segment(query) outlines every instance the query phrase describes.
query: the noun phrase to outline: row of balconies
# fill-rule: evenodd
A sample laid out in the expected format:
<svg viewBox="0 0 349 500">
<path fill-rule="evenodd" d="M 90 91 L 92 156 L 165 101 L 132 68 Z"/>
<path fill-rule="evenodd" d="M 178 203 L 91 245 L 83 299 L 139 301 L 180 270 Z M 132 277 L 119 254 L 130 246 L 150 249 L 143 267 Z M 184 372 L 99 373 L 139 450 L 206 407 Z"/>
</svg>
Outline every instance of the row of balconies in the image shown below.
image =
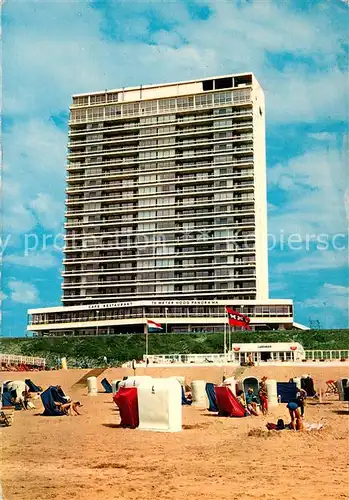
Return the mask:
<svg viewBox="0 0 349 500">
<path fill-rule="evenodd" d="M 109 124 L 112 122 L 94 124 L 98 126 L 92 128 L 84 127 L 85 128 L 70 126 L 69 137 L 100 133 L 109 132 L 115 132 L 134 131 L 137 133 L 143 130 L 153 128 L 158 128 L 164 126 L 173 126 L 187 128 L 189 123 L 205 123 L 204 127 L 212 127 L 217 121 L 227 119 L 231 120 L 239 119 L 243 120 L 247 118 L 249 122 L 253 114 L 251 109 L 243 109 L 241 110 L 228 113 L 228 112 L 216 115 L 212 113 L 188 116 L 184 119 L 180 117 L 168 119 L 160 122 L 152 123 L 145 123 L 138 120 L 130 120 L 120 124 L 121 120 L 115 122 L 119 124 Z M 242 120 L 240 124 L 244 123 Z M 87 125 L 92 125 L 91 123 Z"/>
<path fill-rule="evenodd" d="M 102 184 L 84 185 L 84 183 L 77 187 L 67 187 L 66 190 L 67 194 L 80 192 L 87 193 L 102 190 L 104 191 L 116 188 L 115 187 L 124 189 L 157 186 L 167 184 L 175 184 L 180 186 L 188 184 L 188 189 L 193 182 L 197 185 L 198 182 L 202 183 L 215 181 L 234 180 L 234 185 L 238 186 L 253 185 L 249 179 L 239 180 L 242 177 L 253 177 L 253 168 L 243 173 L 240 172 L 236 173 L 232 172 L 224 174 L 218 176 L 208 172 L 195 174 L 194 175 L 188 174 L 187 175 L 178 173 L 176 177 L 175 172 L 166 178 L 154 180 L 146 182 L 138 182 L 133 180 L 104 181 Z M 158 174 L 162 176 L 167 174 Z"/>
<path fill-rule="evenodd" d="M 192 231 L 200 231 L 232 229 L 236 229 L 243 228 L 254 229 L 255 225 L 255 220 L 252 218 L 243 222 L 229 222 L 225 223 L 213 221 L 209 224 L 195 224 L 188 226 L 184 226 L 180 224 L 173 226 L 154 228 L 146 229 L 148 230 L 138 228 L 139 225 L 131 226 L 129 231 L 124 227 L 110 230 L 110 228 L 100 232 L 98 227 L 93 228 L 91 231 L 72 231 L 68 230 L 66 233 L 65 240 L 75 239 L 73 240 L 81 239 L 85 239 L 99 237 L 110 237 L 111 233 L 114 237 L 119 235 L 122 236 L 137 235 L 144 236 L 163 234 L 174 234 L 174 235 L 183 233 L 186 234 Z M 154 226 L 156 226 L 157 222 L 153 222 Z"/>
<path fill-rule="evenodd" d="M 120 268 L 116 267 L 110 267 L 112 262 L 126 267 L 124 269 L 132 269 L 128 265 L 138 266 L 137 269 L 151 270 L 155 267 L 155 262 L 162 259 L 163 256 L 141 256 L 130 250 L 122 253 L 122 255 L 115 255 L 115 252 L 105 252 L 105 256 L 95 255 L 97 252 L 92 253 L 90 257 L 81 257 L 81 254 L 73 255 L 65 255 L 63 262 L 63 266 L 77 266 L 81 265 L 85 266 L 96 263 L 101 264 L 99 272 L 117 270 Z M 211 252 L 199 254 L 198 252 L 188 255 L 176 253 L 172 255 L 165 269 L 173 269 L 177 266 L 186 268 L 185 262 L 196 262 L 190 266 L 216 266 L 216 263 L 223 261 L 223 264 L 227 265 L 228 257 L 235 257 L 234 261 L 237 265 L 241 265 L 245 266 L 255 262 L 255 253 L 253 249 L 242 249 L 241 251 L 231 250 L 223 250 L 215 251 L 215 261 Z M 140 268 L 140 262 L 147 262 L 147 265 L 153 264 L 151 268 L 146 266 Z M 73 272 L 81 272 L 77 270 L 73 267 Z M 156 266 L 157 270 L 161 270 L 161 267 Z"/>
<path fill-rule="evenodd" d="M 201 161 L 196 160 L 192 163 L 183 162 L 183 160 L 174 158 L 138 161 L 135 165 L 125 167 L 122 162 L 112 159 L 105 158 L 101 161 L 97 159 L 95 162 L 71 162 L 66 166 L 67 170 L 72 169 L 91 169 L 98 170 L 114 164 L 118 166 L 118 170 L 115 171 L 120 173 L 120 166 L 122 169 L 123 173 L 148 173 L 150 168 L 154 168 L 155 163 L 155 172 L 164 170 L 177 171 L 177 167 L 184 169 L 189 168 L 203 167 L 212 165 L 215 167 L 223 165 L 227 166 L 236 164 L 240 164 L 247 161 L 253 161 L 253 157 L 250 155 L 241 158 L 232 158 L 228 160 L 224 158 L 228 155 L 225 153 L 216 153 L 214 160 L 206 160 Z M 176 161 L 179 161 L 183 163 L 176 164 Z M 74 174 L 78 176 L 82 174 Z"/>
<path fill-rule="evenodd" d="M 115 266 L 112 259 L 104 259 L 103 258 L 92 261 L 92 264 L 82 262 L 80 265 L 77 260 L 70 261 L 66 259 L 63 262 L 66 267 L 62 274 L 63 277 L 68 276 L 96 276 L 106 274 L 110 275 L 123 273 L 124 274 L 145 273 L 154 272 L 158 274 L 162 272 L 171 273 L 182 271 L 209 271 L 213 270 L 217 274 L 225 272 L 228 264 L 226 259 L 223 260 L 226 262 L 218 262 L 213 258 L 207 259 L 209 262 L 204 263 L 195 261 L 197 259 L 192 259 L 193 263 L 183 263 L 183 260 L 187 261 L 187 259 L 176 259 L 176 263 L 168 268 L 164 271 L 155 266 L 155 258 L 153 267 L 141 267 L 138 258 L 128 260 L 127 262 L 123 261 L 117 266 Z M 250 261 L 236 261 L 229 264 L 229 269 L 254 270 L 256 265 L 253 255 Z M 96 267 L 97 263 L 100 267 Z M 77 266 L 68 270 L 73 266 Z"/>
<path fill-rule="evenodd" d="M 172 285 L 181 284 L 188 284 L 197 283 L 200 277 L 200 283 L 210 283 L 214 280 L 216 285 L 220 282 L 226 283 L 224 282 L 234 283 L 240 285 L 246 284 L 247 281 L 248 286 L 252 286 L 249 280 L 255 277 L 255 272 L 250 275 L 248 276 L 234 276 L 228 275 L 217 278 L 213 273 L 211 276 L 193 276 L 192 279 L 188 278 L 180 278 L 176 277 L 169 279 L 140 280 L 136 276 L 132 276 L 127 280 L 123 281 L 119 279 L 113 280 L 107 279 L 94 281 L 87 281 L 83 283 L 81 280 L 71 281 L 65 279 L 62 288 L 65 289 L 84 288 L 91 287 L 96 288 L 104 286 L 128 286 L 132 284 L 136 286 L 141 285 L 164 285 L 168 284 Z"/>
<path fill-rule="evenodd" d="M 175 265 L 170 261 L 177 260 L 209 259 L 213 254 L 218 257 L 242 257 L 247 255 L 254 256 L 255 254 L 255 246 L 250 247 L 246 245 L 242 248 L 227 249 L 227 248 L 218 249 L 211 245 L 211 248 L 206 248 L 198 250 L 192 249 L 190 251 L 186 250 L 181 252 L 177 251 L 173 253 L 164 255 L 154 255 L 153 253 L 145 254 L 138 254 L 136 255 L 132 249 L 127 249 L 116 253 L 113 249 L 113 254 L 108 261 L 117 262 L 136 261 L 134 262 L 145 261 L 169 261 L 169 265 Z M 64 265 L 88 262 L 100 262 L 101 258 L 100 257 L 96 258 L 93 254 L 95 251 L 91 249 L 92 255 L 93 256 L 81 258 L 81 253 L 74 254 L 74 250 L 69 253 L 71 254 L 65 254 Z M 183 250 L 182 248 L 178 248 L 178 250 Z M 89 249 L 85 252 L 88 253 Z"/>
<path fill-rule="evenodd" d="M 170 204 L 162 205 L 144 205 L 141 207 L 132 203 L 108 205 L 107 207 L 93 208 L 88 209 L 82 208 L 79 210 L 74 210 L 68 209 L 65 213 L 65 217 L 71 217 L 77 215 L 84 215 L 104 213 L 113 213 L 115 212 L 120 213 L 141 212 L 145 210 L 159 210 L 164 209 L 168 210 L 174 207 L 201 207 L 209 205 L 218 204 L 223 205 L 227 204 L 232 205 L 244 203 L 251 204 L 255 201 L 253 196 L 249 198 L 237 198 L 229 200 L 220 200 L 217 198 L 209 198 L 211 197 L 192 199 L 184 199 Z M 251 210 L 250 206 L 241 207 L 242 210 Z M 239 213 L 241 212 L 234 207 L 234 213 Z"/>
<path fill-rule="evenodd" d="M 235 169 L 242 168 L 230 175 L 234 178 L 245 177 L 250 177 L 254 175 L 253 168 L 246 168 L 247 165 L 253 164 L 253 157 L 243 158 L 243 159 L 228 163 L 220 163 L 206 162 L 194 163 L 186 165 L 178 165 L 161 169 L 156 168 L 149 166 L 149 170 L 147 171 L 138 168 L 128 169 L 114 169 L 102 170 L 99 172 L 94 172 L 87 174 L 86 172 L 78 174 L 70 174 L 67 180 L 69 190 L 72 182 L 84 182 L 93 180 L 97 180 L 101 178 L 120 178 L 122 179 L 131 177 L 136 178 L 140 175 L 151 175 L 163 173 L 174 173 L 183 171 L 190 172 L 200 172 L 202 173 L 211 171 L 215 168 L 228 168 L 235 167 Z"/>
<path fill-rule="evenodd" d="M 253 147 L 242 143 L 249 143 L 253 142 L 253 136 L 248 137 L 212 138 L 202 139 L 185 143 L 175 142 L 158 145 L 149 145 L 129 147 L 105 148 L 98 146 L 99 149 L 93 150 L 83 149 L 74 152 L 67 155 L 68 160 L 82 158 L 93 158 L 98 157 L 103 158 L 107 155 L 125 155 L 123 154 L 132 155 L 136 154 L 140 156 L 132 156 L 132 158 L 147 159 L 146 153 L 150 154 L 149 158 L 167 158 L 172 159 L 173 157 L 190 156 L 195 152 L 203 153 L 227 151 L 232 152 L 237 152 L 245 149 L 252 152 Z M 121 159 L 119 163 L 130 160 L 128 156 Z M 165 152 L 169 154 L 163 155 L 159 154 Z M 234 142 L 239 146 L 233 147 Z M 187 150 L 185 148 L 192 148 Z"/>
<path fill-rule="evenodd" d="M 95 154 L 99 152 L 103 153 L 108 152 L 135 152 L 166 148 L 180 148 L 193 145 L 214 144 L 218 141 L 227 141 L 231 143 L 238 141 L 253 141 L 253 134 L 249 133 L 242 133 L 233 135 L 233 132 L 225 137 L 215 137 L 215 130 L 209 132 L 205 133 L 205 137 L 193 139 L 183 139 L 175 134 L 167 134 L 166 137 L 158 137 L 142 139 L 137 136 L 126 141 L 132 143 L 125 146 L 117 146 L 118 142 L 125 145 L 125 140 L 103 139 L 96 140 L 95 143 L 84 144 L 72 143 L 68 144 L 68 149 L 78 148 L 78 151 L 68 153 L 68 157 L 74 155 Z M 159 143 L 157 141 L 165 141 L 169 142 Z M 100 148 L 95 150 L 85 148 Z M 156 142 L 150 145 L 149 142 Z M 224 133 L 229 134 L 229 131 Z"/>
<path fill-rule="evenodd" d="M 121 169 L 104 168 L 107 166 L 91 167 L 86 167 L 92 169 L 92 173 L 88 174 L 86 172 L 77 174 L 70 174 L 67 180 L 69 186 L 70 182 L 82 181 L 84 182 L 96 180 L 100 178 L 119 178 L 122 180 L 126 178 L 136 178 L 141 175 L 149 175 L 177 173 L 189 174 L 202 173 L 212 173 L 216 168 L 223 169 L 233 168 L 236 171 L 231 175 L 235 178 L 242 177 L 246 175 L 250 176 L 254 173 L 252 167 L 254 158 L 249 156 L 233 161 L 221 163 L 207 162 L 188 163 L 182 164 L 176 164 L 162 168 L 157 168 L 148 163 L 149 170 L 144 170 L 141 164 L 142 169 L 137 167 L 130 169 Z M 219 174 L 216 179 L 219 180 Z"/>
<path fill-rule="evenodd" d="M 217 101 L 222 99 L 221 95 L 225 97 L 228 94 L 230 100 L 235 102 L 238 96 L 250 97 L 251 93 L 252 77 L 252 73 L 240 76 L 230 76 L 228 84 L 224 79 L 224 86 L 210 89 L 204 94 L 191 94 L 179 97 L 177 101 L 176 96 L 174 96 L 154 101 L 136 101 L 137 105 L 142 107 L 149 106 L 155 106 L 164 111 L 168 112 L 171 110 L 162 109 L 168 105 L 181 108 L 190 97 L 190 103 L 194 103 L 197 108 L 203 108 L 208 107 Z M 124 99 L 124 89 L 117 91 L 108 91 L 91 94 L 85 94 L 73 96 L 71 107 L 72 109 L 84 107 L 90 107 L 117 103 L 116 107 L 121 109 L 122 104 L 129 104 Z M 244 91 L 241 95 L 241 90 L 243 86 Z"/>
<path fill-rule="evenodd" d="M 117 216 L 113 214 L 112 216 L 90 216 L 88 222 L 80 219 L 72 220 L 64 223 L 64 228 L 76 227 L 103 226 L 107 227 L 110 226 L 130 224 L 142 222 L 154 222 L 154 217 L 152 214 L 141 219 L 133 214 Z M 235 208 L 233 213 L 222 210 L 218 210 L 218 207 L 215 207 L 215 210 L 210 210 L 198 212 L 197 210 L 183 210 L 178 213 L 178 208 L 175 215 L 163 216 L 157 218 L 157 222 L 161 221 L 181 219 L 182 222 L 197 220 L 201 220 L 213 217 L 223 216 L 229 214 L 241 216 L 255 216 L 254 211 L 252 206 L 247 209 L 237 209 Z M 222 206 L 228 209 L 228 206 Z"/>
<path fill-rule="evenodd" d="M 215 139 L 202 141 L 197 141 L 191 144 L 201 148 L 193 150 L 184 150 L 189 146 L 178 143 L 155 147 L 148 146 L 144 147 L 126 148 L 121 148 L 97 151 L 84 151 L 72 153 L 68 153 L 67 159 L 72 160 L 82 158 L 103 158 L 108 155 L 123 155 L 128 154 L 133 156 L 136 152 L 136 156 L 119 158 L 115 158 L 115 163 L 128 163 L 133 157 L 138 161 L 146 160 L 149 158 L 138 156 L 140 153 L 157 153 L 170 151 L 174 154 L 165 156 L 150 156 L 149 159 L 164 158 L 175 160 L 178 157 L 188 157 L 206 154 L 212 155 L 218 153 L 232 153 L 249 152 L 253 151 L 253 147 L 244 145 L 233 147 L 233 143 L 253 142 L 253 138 L 247 140 L 235 139 L 236 140 L 229 139 L 225 140 L 221 139 Z M 200 149 L 206 146 L 212 146 L 216 147 L 218 145 L 225 145 L 225 149 L 220 150 L 210 147 L 206 149 Z M 74 167 L 68 166 L 68 170 L 86 168 L 86 164 L 82 164 L 78 167 Z M 183 147 L 184 151 L 181 150 Z"/>
<path fill-rule="evenodd" d="M 251 197 L 237 194 L 237 193 L 245 191 L 254 191 L 254 183 L 250 182 L 243 185 L 238 184 L 233 186 L 221 187 L 216 186 L 208 180 L 206 181 L 211 183 L 200 186 L 196 186 L 178 187 L 173 190 L 163 192 L 162 187 L 164 186 L 159 183 L 153 187 L 157 187 L 158 191 L 154 193 L 144 193 L 140 194 L 138 190 L 134 191 L 131 186 L 125 187 L 120 191 L 108 192 L 106 193 L 102 191 L 97 197 L 77 195 L 69 195 L 68 199 L 66 199 L 66 205 L 79 205 L 94 202 L 102 203 L 107 201 L 106 200 L 121 202 L 126 200 L 133 201 L 140 201 L 156 197 L 158 200 L 169 197 L 188 196 L 198 193 L 212 194 L 227 192 L 234 194 L 234 199 L 251 199 Z M 170 187 L 171 181 L 167 181 L 165 186 Z M 173 183 L 175 186 L 176 182 Z"/>
<path fill-rule="evenodd" d="M 209 285 L 205 288 L 199 288 L 197 284 L 195 290 L 187 289 L 183 289 L 183 286 L 178 285 L 173 291 L 165 292 L 161 290 L 150 290 L 149 286 L 146 287 L 148 292 L 139 290 L 135 287 L 127 287 L 123 290 L 117 287 L 108 289 L 84 290 L 84 294 L 77 294 L 66 290 L 61 299 L 65 302 L 71 300 L 75 300 L 92 302 L 102 300 L 115 300 L 116 295 L 119 300 L 138 300 L 153 299 L 154 297 L 175 299 L 182 300 L 188 297 L 195 297 L 199 295 L 200 299 L 206 297 L 219 298 L 219 296 L 228 294 L 233 296 L 234 300 L 251 300 L 255 299 L 256 287 L 244 288 L 231 288 L 217 289 L 213 285 Z"/>
<path fill-rule="evenodd" d="M 142 127 L 138 130 L 131 129 L 132 134 L 122 135 L 111 135 L 111 132 L 105 131 L 104 129 L 93 132 L 83 140 L 77 140 L 71 137 L 71 139 L 68 144 L 69 148 L 74 147 L 113 142 L 138 142 L 143 139 L 181 137 L 187 135 L 201 135 L 207 133 L 211 134 L 218 132 L 240 130 L 253 129 L 253 123 L 251 119 L 245 122 L 219 126 L 215 121 L 214 123 L 218 125 L 213 128 L 212 124 L 209 128 L 207 125 L 194 127 L 177 128 L 174 130 L 169 132 L 165 131 L 165 132 L 158 131 L 159 125 L 155 127 L 143 128 Z M 104 137 L 96 139 L 92 136 L 97 135 L 104 135 Z M 179 127 L 176 123 L 167 126 Z M 223 116 L 224 120 L 229 119 L 229 116 Z"/>
<path fill-rule="evenodd" d="M 160 241 L 157 239 L 146 241 L 138 236 L 131 235 L 128 237 L 120 237 L 109 235 L 99 239 L 99 243 L 96 238 L 89 240 L 80 241 L 74 240 L 74 246 L 69 239 L 64 249 L 65 253 L 84 249 L 87 251 L 103 248 L 104 249 L 116 249 L 121 252 L 124 248 L 130 249 L 135 248 L 140 252 L 140 249 L 151 247 L 149 251 L 151 251 L 157 254 L 157 250 L 168 246 L 175 245 L 176 251 L 179 246 L 189 244 L 202 245 L 215 243 L 226 242 L 231 245 L 236 245 L 237 248 L 240 248 L 243 242 L 255 242 L 255 233 L 252 231 L 246 231 L 247 234 L 241 235 L 236 235 L 232 234 L 230 238 L 227 236 L 215 236 L 213 232 L 209 233 L 198 231 L 197 237 L 191 238 L 175 238 L 164 241 Z M 188 232 L 187 236 L 193 234 Z"/>
<path fill-rule="evenodd" d="M 121 128 L 123 124 L 127 129 L 130 125 L 135 127 L 141 123 L 147 124 L 147 118 L 157 118 L 157 124 L 163 125 L 168 123 L 181 122 L 186 122 L 211 119 L 216 116 L 221 117 L 225 115 L 225 112 L 217 113 L 218 107 L 222 110 L 235 108 L 233 112 L 235 116 L 244 115 L 250 113 L 252 116 L 252 103 L 238 103 L 234 104 L 230 103 L 223 103 L 220 105 L 210 106 L 209 112 L 201 112 L 192 108 L 185 109 L 178 111 L 166 112 L 162 114 L 157 113 L 151 113 L 145 116 L 141 114 L 130 114 L 126 116 L 119 115 L 111 116 L 94 116 L 88 117 L 86 113 L 74 119 L 70 115 L 69 123 L 70 129 L 77 124 L 88 124 L 94 122 L 102 123 L 104 124 L 109 122 L 122 123 L 122 125 L 115 125 Z M 115 127 L 114 123 L 113 125 L 105 125 L 108 127 Z"/>
</svg>

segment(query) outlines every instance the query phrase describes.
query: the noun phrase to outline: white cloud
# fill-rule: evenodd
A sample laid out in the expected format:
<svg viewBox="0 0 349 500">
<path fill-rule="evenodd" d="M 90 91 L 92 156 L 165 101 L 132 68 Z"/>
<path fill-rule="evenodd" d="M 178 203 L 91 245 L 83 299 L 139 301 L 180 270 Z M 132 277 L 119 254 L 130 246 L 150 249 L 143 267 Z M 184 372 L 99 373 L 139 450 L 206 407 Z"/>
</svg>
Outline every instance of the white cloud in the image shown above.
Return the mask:
<svg viewBox="0 0 349 500">
<path fill-rule="evenodd" d="M 290 273 L 297 273 L 306 271 L 309 272 L 322 270 L 326 269 L 347 268 L 348 264 L 348 249 L 340 251 L 327 250 L 319 251 L 321 250 L 314 251 L 305 256 L 292 262 L 286 262 L 276 265 L 272 271 L 279 274 Z"/>
<path fill-rule="evenodd" d="M 277 205 L 270 203 L 269 202 L 267 206 L 268 212 L 275 212 L 277 209 L 278 211 L 278 209 Z"/>
<path fill-rule="evenodd" d="M 7 296 L 4 292 L 0 291 L 0 301 L 2 301 L 6 299 L 7 297 Z"/>
<path fill-rule="evenodd" d="M 43 193 L 38 193 L 37 197 L 29 203 L 30 207 L 34 210 L 42 226 L 48 229 L 57 229 L 62 226 L 64 211 L 64 203 L 56 202 L 49 194 Z"/>
<path fill-rule="evenodd" d="M 4 213 L 3 223 L 5 231 L 22 233 L 28 231 L 37 224 L 37 218 L 44 227 L 50 229 L 57 229 L 62 224 L 63 214 L 65 167 L 65 152 L 66 134 L 60 130 L 51 122 L 46 123 L 41 120 L 17 121 L 3 133 L 4 153 L 4 170 L 2 186 Z M 30 179 L 30 189 L 28 185 L 24 179 Z"/>
<path fill-rule="evenodd" d="M 37 303 L 39 298 L 39 294 L 37 288 L 33 285 L 29 283 L 21 281 L 15 280 L 10 280 L 8 284 L 10 291 L 10 297 L 13 302 L 24 304 L 32 304 Z"/>
<path fill-rule="evenodd" d="M 285 281 L 281 282 L 270 282 L 269 285 L 269 292 L 271 293 L 275 292 L 284 291 L 285 290 L 287 286 L 287 282 Z"/>
<path fill-rule="evenodd" d="M 31 253 L 27 255 L 8 255 L 2 260 L 6 263 L 18 266 L 38 268 L 40 269 L 59 268 L 61 263 L 59 259 L 51 253 L 45 252 L 41 252 L 37 253 Z"/>
<path fill-rule="evenodd" d="M 31 4 L 21 4 L 20 16 L 14 9 L 9 11 L 12 15 L 11 33 L 7 33 L 6 59 L 19 62 L 23 78 L 18 78 L 18 65 L 9 64 L 4 87 L 4 98 L 12 113 L 44 111 L 50 113 L 65 110 L 71 93 L 130 85 L 172 81 L 209 75 L 253 70 L 266 89 L 268 104 L 268 117 L 278 121 L 313 121 L 327 117 L 330 108 L 331 116 L 346 119 L 346 75 L 337 61 L 338 56 L 346 57 L 342 45 L 341 30 L 328 23 L 328 15 L 341 15 L 335 7 L 323 4 L 321 9 L 312 9 L 311 13 L 293 10 L 286 2 L 278 3 L 269 1 L 237 3 L 233 2 L 216 2 L 212 0 L 206 3 L 214 13 L 205 21 L 191 20 L 183 3 L 146 2 L 134 5 L 130 2 L 115 2 L 105 6 L 106 11 L 73 3 L 42 4 L 42 8 L 34 14 Z M 151 14 L 172 25 L 172 29 L 153 32 L 148 20 Z M 284 53 L 295 55 L 281 69 L 270 60 L 270 56 Z M 118 38 L 117 43 L 109 36 L 104 36 L 106 21 L 112 25 Z M 180 39 L 186 42 L 179 46 Z"/>
<path fill-rule="evenodd" d="M 314 296 L 308 298 L 301 302 L 296 302 L 295 304 L 298 314 L 302 314 L 313 320 L 320 320 L 321 328 L 332 328 L 349 327 L 348 305 L 349 303 L 349 291 L 348 287 L 329 283 L 325 283 L 317 292 Z"/>
<path fill-rule="evenodd" d="M 318 133 L 311 133 L 310 132 L 309 137 L 318 141 L 321 141 L 332 142 L 336 140 L 336 134 L 327 132 L 322 132 Z"/>
<path fill-rule="evenodd" d="M 303 306 L 307 308 L 313 308 L 315 309 L 327 307 L 332 308 L 339 309 L 344 312 L 348 312 L 349 296 L 349 287 L 334 285 L 329 283 L 325 283 L 318 293 L 317 296 L 307 299 L 303 302 Z"/>
<path fill-rule="evenodd" d="M 10 235 L 12 232 L 17 233 L 22 233 L 30 230 L 35 224 L 35 218 L 28 208 L 21 203 L 16 201 L 16 199 L 12 199 L 12 203 L 10 202 L 5 204 L 4 210 L 3 221 L 3 227 Z M 5 190 L 6 182 L 4 184 L 4 192 Z"/>
<path fill-rule="evenodd" d="M 161 30 L 157 32 L 156 32 L 154 36 L 154 40 L 158 45 L 175 47 L 179 47 L 183 43 L 183 39 L 177 32 L 171 31 Z"/>
<path fill-rule="evenodd" d="M 305 238 L 306 234 L 317 234 L 324 233 L 331 235 L 338 233 L 347 233 L 345 190 L 345 184 L 347 177 L 346 164 L 338 151 L 319 148 L 308 152 L 301 156 L 293 158 L 285 164 L 279 164 L 268 170 L 268 182 L 271 190 L 275 189 L 284 193 L 284 200 L 282 204 L 282 211 L 271 215 L 268 223 L 270 233 L 277 235 L 282 230 L 286 234 L 296 233 Z"/>
</svg>

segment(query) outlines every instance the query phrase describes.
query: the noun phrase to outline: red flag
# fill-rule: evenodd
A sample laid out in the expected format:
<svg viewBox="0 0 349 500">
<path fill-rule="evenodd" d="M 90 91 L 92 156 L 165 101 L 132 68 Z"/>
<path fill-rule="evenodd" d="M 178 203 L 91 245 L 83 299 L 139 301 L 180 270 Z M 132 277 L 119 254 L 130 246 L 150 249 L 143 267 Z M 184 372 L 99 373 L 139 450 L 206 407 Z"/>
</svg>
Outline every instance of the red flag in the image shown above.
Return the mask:
<svg viewBox="0 0 349 500">
<path fill-rule="evenodd" d="M 240 326 L 248 330 L 252 330 L 249 324 L 250 322 L 250 318 L 239 312 L 235 311 L 229 307 L 226 307 L 226 311 L 228 316 L 228 321 L 230 326 Z"/>
</svg>

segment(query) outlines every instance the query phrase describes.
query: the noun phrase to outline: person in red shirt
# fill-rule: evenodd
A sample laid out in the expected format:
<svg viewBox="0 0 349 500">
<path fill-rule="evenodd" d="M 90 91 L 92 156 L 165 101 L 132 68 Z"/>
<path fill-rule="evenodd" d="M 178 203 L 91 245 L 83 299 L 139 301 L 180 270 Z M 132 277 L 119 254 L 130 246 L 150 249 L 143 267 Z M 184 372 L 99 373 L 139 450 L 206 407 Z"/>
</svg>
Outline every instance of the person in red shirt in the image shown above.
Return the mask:
<svg viewBox="0 0 349 500">
<path fill-rule="evenodd" d="M 260 402 L 260 404 L 263 415 L 267 415 L 268 413 L 268 399 L 266 391 L 260 389 L 258 394 Z"/>
</svg>

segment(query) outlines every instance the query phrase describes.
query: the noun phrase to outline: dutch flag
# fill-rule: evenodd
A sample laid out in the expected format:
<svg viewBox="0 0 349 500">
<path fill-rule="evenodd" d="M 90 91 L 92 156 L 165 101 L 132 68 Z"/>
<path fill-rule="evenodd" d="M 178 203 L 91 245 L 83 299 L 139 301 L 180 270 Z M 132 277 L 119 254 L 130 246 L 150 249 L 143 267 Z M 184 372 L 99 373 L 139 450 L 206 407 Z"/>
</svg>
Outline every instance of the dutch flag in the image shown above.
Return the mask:
<svg viewBox="0 0 349 500">
<path fill-rule="evenodd" d="M 149 330 L 163 330 L 162 325 L 152 320 L 147 320 L 147 325 Z"/>
</svg>

